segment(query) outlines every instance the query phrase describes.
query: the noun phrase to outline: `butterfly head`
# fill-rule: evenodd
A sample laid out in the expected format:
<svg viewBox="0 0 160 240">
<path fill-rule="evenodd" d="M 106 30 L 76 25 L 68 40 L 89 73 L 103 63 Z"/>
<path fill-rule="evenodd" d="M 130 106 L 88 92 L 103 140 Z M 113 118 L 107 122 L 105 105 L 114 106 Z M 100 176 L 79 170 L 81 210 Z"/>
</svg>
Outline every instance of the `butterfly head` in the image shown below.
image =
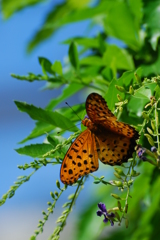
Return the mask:
<svg viewBox="0 0 160 240">
<path fill-rule="evenodd" d="M 88 116 L 87 114 L 82 121 L 82 124 L 88 128 L 92 131 L 97 131 L 97 126 L 92 122 Z"/>
</svg>

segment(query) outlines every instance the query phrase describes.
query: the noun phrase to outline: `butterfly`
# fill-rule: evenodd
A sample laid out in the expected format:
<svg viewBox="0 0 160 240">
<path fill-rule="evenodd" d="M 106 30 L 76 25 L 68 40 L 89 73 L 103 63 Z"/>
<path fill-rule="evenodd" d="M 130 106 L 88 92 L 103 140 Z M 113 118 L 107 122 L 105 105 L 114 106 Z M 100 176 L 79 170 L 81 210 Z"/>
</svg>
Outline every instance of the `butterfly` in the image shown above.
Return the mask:
<svg viewBox="0 0 160 240">
<path fill-rule="evenodd" d="M 102 96 L 96 93 L 91 93 L 86 100 L 86 106 L 87 116 L 82 120 L 82 124 L 88 128 L 80 134 L 74 141 L 71 145 L 65 156 L 61 166 L 60 175 L 61 180 L 64 184 L 71 185 L 77 181 L 81 177 L 95 171 L 99 168 L 99 163 L 98 158 L 103 164 L 108 164 L 112 166 L 116 165 L 120 165 L 125 162 L 130 158 L 131 158 L 134 151 L 136 145 L 136 141 L 139 137 L 138 133 L 134 128 L 127 124 L 122 122 L 117 121 L 117 119 L 108 108 L 107 104 Z"/>
</svg>

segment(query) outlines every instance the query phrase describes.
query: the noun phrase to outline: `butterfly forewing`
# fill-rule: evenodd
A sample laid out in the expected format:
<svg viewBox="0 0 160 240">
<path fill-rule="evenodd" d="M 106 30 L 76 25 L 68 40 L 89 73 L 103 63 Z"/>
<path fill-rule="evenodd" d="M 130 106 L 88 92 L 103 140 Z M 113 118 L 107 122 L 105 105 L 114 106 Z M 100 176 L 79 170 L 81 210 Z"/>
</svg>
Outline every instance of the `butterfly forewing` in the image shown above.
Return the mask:
<svg viewBox="0 0 160 240">
<path fill-rule="evenodd" d="M 78 136 L 75 141 L 74 141 L 66 154 L 61 167 L 61 174 L 60 172 L 61 181 L 66 184 L 72 184 L 77 181 L 80 177 L 97 170 L 99 165 L 98 160 L 98 155 L 96 149 L 95 135 L 89 130 L 87 129 Z"/>
<path fill-rule="evenodd" d="M 117 119 L 112 113 L 109 109 L 105 101 L 100 95 L 96 93 L 92 93 L 87 97 L 86 104 L 86 110 L 89 117 L 93 123 L 97 124 L 100 128 L 104 128 L 108 129 L 114 133 L 114 132 L 120 134 L 121 134 L 129 138 L 136 137 L 137 139 L 138 135 L 138 134 L 134 128 L 129 125 L 122 122 L 118 122 Z"/>
</svg>

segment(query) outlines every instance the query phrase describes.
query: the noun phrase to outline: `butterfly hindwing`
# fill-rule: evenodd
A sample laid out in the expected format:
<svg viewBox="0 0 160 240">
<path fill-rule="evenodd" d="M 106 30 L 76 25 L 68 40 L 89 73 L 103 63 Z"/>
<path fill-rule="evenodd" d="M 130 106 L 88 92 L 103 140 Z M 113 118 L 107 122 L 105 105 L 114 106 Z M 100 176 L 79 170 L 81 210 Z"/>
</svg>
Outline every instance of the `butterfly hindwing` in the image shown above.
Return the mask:
<svg viewBox="0 0 160 240">
<path fill-rule="evenodd" d="M 98 155 L 96 149 L 95 135 L 88 129 L 87 129 L 78 136 L 72 144 L 66 154 L 62 163 L 60 175 L 61 179 L 62 182 L 66 184 L 72 184 L 77 181 L 80 177 L 97 170 L 99 166 L 98 159 Z"/>
<path fill-rule="evenodd" d="M 135 139 L 132 138 L 132 139 L 126 137 L 122 135 L 117 135 L 117 133 L 114 133 L 110 131 L 107 130 L 102 133 L 97 133 L 96 136 L 96 143 L 97 147 L 98 157 L 102 163 L 103 162 L 104 164 L 108 164 L 112 166 L 116 165 L 120 165 L 125 162 L 127 162 L 128 159 L 132 157 L 132 154 L 134 150 L 134 148 L 136 144 Z"/>
</svg>

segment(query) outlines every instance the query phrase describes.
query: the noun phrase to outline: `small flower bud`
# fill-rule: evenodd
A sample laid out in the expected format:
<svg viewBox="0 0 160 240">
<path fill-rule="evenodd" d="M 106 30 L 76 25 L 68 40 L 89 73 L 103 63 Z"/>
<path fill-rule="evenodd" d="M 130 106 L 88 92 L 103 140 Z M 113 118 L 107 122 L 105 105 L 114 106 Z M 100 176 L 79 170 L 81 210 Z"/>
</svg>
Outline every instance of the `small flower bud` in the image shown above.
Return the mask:
<svg viewBox="0 0 160 240">
<path fill-rule="evenodd" d="M 141 83 L 141 79 L 135 71 L 134 75 L 136 79 L 136 80 L 140 85 Z"/>
<path fill-rule="evenodd" d="M 123 186 L 122 182 L 120 181 L 112 181 L 114 182 L 116 186 L 121 187 Z"/>
<path fill-rule="evenodd" d="M 116 194 L 111 194 L 111 196 L 119 200 L 121 200 L 121 198 Z"/>
<path fill-rule="evenodd" d="M 118 94 L 117 93 L 117 98 L 120 102 L 123 101 L 122 97 Z"/>
<path fill-rule="evenodd" d="M 144 134 L 144 137 L 145 135 L 147 139 L 151 146 L 154 146 L 154 141 L 152 137 L 148 134 Z"/>
<path fill-rule="evenodd" d="M 133 180 L 129 180 L 128 183 L 129 186 L 133 184 Z"/>
<path fill-rule="evenodd" d="M 12 191 L 10 191 L 9 195 L 8 193 L 8 198 L 12 198 L 14 196 L 15 192 L 13 189 Z"/>
<path fill-rule="evenodd" d="M 32 235 L 30 238 L 30 240 L 36 240 L 36 236 Z"/>
<path fill-rule="evenodd" d="M 125 219 L 125 225 L 127 229 L 129 224 L 129 223 L 128 219 Z"/>
<path fill-rule="evenodd" d="M 151 152 L 157 152 L 157 148 L 154 146 L 152 147 L 151 148 Z"/>
<path fill-rule="evenodd" d="M 115 85 L 116 89 L 120 91 L 121 92 L 126 92 L 125 88 L 121 86 Z"/>
<path fill-rule="evenodd" d="M 104 176 L 102 176 L 98 179 L 102 179 L 100 180 L 104 179 Z"/>
<path fill-rule="evenodd" d="M 153 120 L 151 120 L 151 126 L 154 132 L 156 129 L 156 128 L 155 124 Z"/>
<path fill-rule="evenodd" d="M 51 197 L 55 200 L 56 198 L 53 192 L 50 192 Z"/>
<path fill-rule="evenodd" d="M 129 92 L 132 96 L 134 94 L 134 90 L 132 86 L 130 86 L 129 88 Z"/>
<path fill-rule="evenodd" d="M 117 204 L 120 211 L 121 211 L 121 204 L 119 200 L 117 203 Z"/>
<path fill-rule="evenodd" d="M 59 195 L 57 191 L 54 191 L 54 193 L 57 197 Z"/>
<path fill-rule="evenodd" d="M 120 175 L 116 172 L 114 172 L 114 174 L 118 179 L 122 179 Z"/>
<path fill-rule="evenodd" d="M 94 184 L 98 184 L 102 181 L 98 180 L 94 180 L 93 184 L 94 182 Z"/>
<path fill-rule="evenodd" d="M 73 193 L 74 194 L 70 194 L 68 197 L 69 200 L 73 199 L 73 198 L 75 194 Z"/>
<path fill-rule="evenodd" d="M 60 189 L 60 183 L 57 179 L 56 181 L 56 184 L 58 189 Z"/>
<path fill-rule="evenodd" d="M 118 168 L 114 168 L 115 171 L 121 176 L 125 176 L 124 172 L 122 170 Z"/>
<path fill-rule="evenodd" d="M 150 135 L 154 135 L 152 130 L 151 129 L 147 127 L 147 130 Z"/>
<path fill-rule="evenodd" d="M 140 175 L 140 173 L 139 173 L 134 170 L 131 171 L 131 176 L 135 177 Z"/>
<path fill-rule="evenodd" d="M 126 204 L 125 207 L 125 213 L 129 212 L 128 211 L 128 204 Z"/>
<path fill-rule="evenodd" d="M 123 107 L 119 106 L 121 107 L 118 108 L 121 113 L 123 111 Z"/>
<path fill-rule="evenodd" d="M 149 116 L 144 112 L 142 112 L 142 117 L 145 119 L 150 120 Z"/>
</svg>

